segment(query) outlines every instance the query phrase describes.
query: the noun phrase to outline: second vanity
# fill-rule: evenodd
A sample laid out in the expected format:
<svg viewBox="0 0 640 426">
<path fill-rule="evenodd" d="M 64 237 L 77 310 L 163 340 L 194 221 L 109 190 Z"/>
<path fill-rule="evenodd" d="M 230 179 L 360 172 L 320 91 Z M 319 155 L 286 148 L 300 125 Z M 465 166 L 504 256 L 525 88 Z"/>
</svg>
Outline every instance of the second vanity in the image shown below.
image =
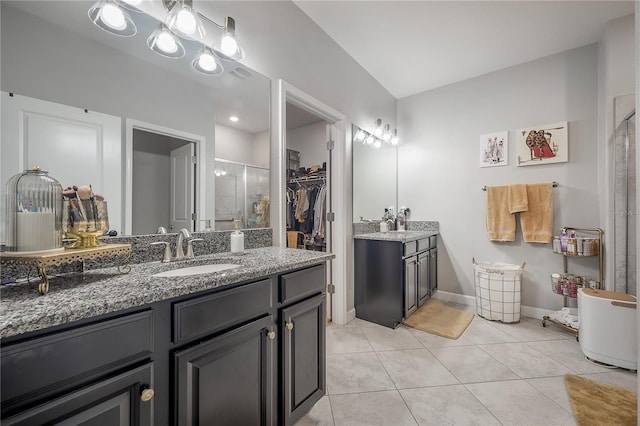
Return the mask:
<svg viewBox="0 0 640 426">
<path fill-rule="evenodd" d="M 395 328 L 427 301 L 437 290 L 437 231 L 391 231 L 359 234 L 354 236 L 354 301 L 356 317 L 388 327 Z"/>
<path fill-rule="evenodd" d="M 0 329 L 2 352 L 2 424 L 82 423 L 158 425 L 235 424 L 294 424 L 324 395 L 326 386 L 325 359 L 325 263 L 333 254 L 269 247 L 248 250 L 237 256 L 224 253 L 199 257 L 187 264 L 151 262 L 133 265 L 132 272 L 123 276 L 113 267 L 53 278 L 50 293 L 40 297 L 32 284 L 22 283 L 2 288 Z M 240 267 L 216 273 L 187 276 L 159 276 L 155 274 L 191 265 L 237 263 Z"/>
</svg>

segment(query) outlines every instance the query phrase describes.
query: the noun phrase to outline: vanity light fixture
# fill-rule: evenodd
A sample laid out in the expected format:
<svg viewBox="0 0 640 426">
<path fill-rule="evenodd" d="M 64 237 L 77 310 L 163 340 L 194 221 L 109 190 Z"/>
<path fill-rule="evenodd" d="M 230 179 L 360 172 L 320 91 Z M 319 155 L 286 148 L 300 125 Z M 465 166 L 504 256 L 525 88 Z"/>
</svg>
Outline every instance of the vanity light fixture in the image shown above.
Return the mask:
<svg viewBox="0 0 640 426">
<path fill-rule="evenodd" d="M 365 132 L 361 129 L 358 129 L 358 130 L 355 135 L 355 137 L 354 137 L 356 141 L 363 141 L 366 137 L 367 136 Z"/>
<path fill-rule="evenodd" d="M 390 126 L 389 124 L 385 124 L 384 129 L 382 136 L 382 140 L 385 142 L 389 142 L 391 140 L 392 136 Z"/>
<path fill-rule="evenodd" d="M 184 0 L 179 0 L 175 1 L 164 1 L 165 8 L 170 11 L 165 19 L 165 23 L 170 30 L 181 37 L 193 40 L 202 40 L 206 34 L 199 14 L 194 11 L 192 7 L 192 1 Z"/>
<path fill-rule="evenodd" d="M 378 138 L 379 138 L 382 136 L 383 132 L 382 120 L 379 118 L 378 118 L 375 123 L 375 128 L 373 132 L 373 135 Z"/>
<path fill-rule="evenodd" d="M 203 46 L 202 50 L 200 52 L 196 58 L 192 62 L 193 68 L 202 73 L 210 75 L 218 75 L 222 73 L 223 69 L 222 65 L 211 49 Z"/>
<path fill-rule="evenodd" d="M 114 0 L 99 0 L 89 9 L 88 13 L 89 17 L 93 23 L 102 29 L 112 34 L 125 37 L 129 37 L 133 36 L 137 33 L 137 29 L 133 21 L 127 12 L 119 7 L 119 4 Z"/>
<path fill-rule="evenodd" d="M 226 17 L 224 27 L 222 27 L 205 17 L 204 18 L 214 25 L 224 29 L 225 33 L 220 42 L 215 45 L 215 50 L 222 54 L 222 59 L 233 60 L 237 61 L 244 58 L 244 50 L 242 49 L 235 33 L 235 20 L 230 17 Z"/>
<path fill-rule="evenodd" d="M 390 143 L 395 146 L 396 145 L 399 143 L 399 139 L 397 131 L 397 129 L 394 129 L 391 136 Z"/>
<path fill-rule="evenodd" d="M 183 57 L 185 54 L 185 49 L 177 36 L 173 33 L 162 23 L 149 37 L 147 40 L 147 45 L 155 52 L 165 57 L 175 59 Z"/>
</svg>

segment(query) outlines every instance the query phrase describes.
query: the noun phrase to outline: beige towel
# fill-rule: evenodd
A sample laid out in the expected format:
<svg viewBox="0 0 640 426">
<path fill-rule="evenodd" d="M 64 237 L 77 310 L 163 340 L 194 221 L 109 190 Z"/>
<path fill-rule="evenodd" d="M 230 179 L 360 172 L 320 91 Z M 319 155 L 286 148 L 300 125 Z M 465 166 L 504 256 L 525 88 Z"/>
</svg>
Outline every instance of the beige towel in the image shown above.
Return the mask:
<svg viewBox="0 0 640 426">
<path fill-rule="evenodd" d="M 540 183 L 538 184 L 526 184 L 528 203 L 528 210 L 520 213 L 520 221 L 523 233 L 524 242 L 549 243 L 552 241 L 553 218 L 553 183 Z"/>
<path fill-rule="evenodd" d="M 509 186 L 499 186 L 497 187 L 487 187 L 487 205 L 486 220 L 487 238 L 491 241 L 514 241 L 516 227 L 515 216 L 509 212 Z"/>
<path fill-rule="evenodd" d="M 509 186 L 509 196 L 508 194 L 509 202 L 509 212 L 512 213 L 527 211 L 528 207 L 528 200 L 527 193 L 526 184 L 514 184 Z"/>
</svg>

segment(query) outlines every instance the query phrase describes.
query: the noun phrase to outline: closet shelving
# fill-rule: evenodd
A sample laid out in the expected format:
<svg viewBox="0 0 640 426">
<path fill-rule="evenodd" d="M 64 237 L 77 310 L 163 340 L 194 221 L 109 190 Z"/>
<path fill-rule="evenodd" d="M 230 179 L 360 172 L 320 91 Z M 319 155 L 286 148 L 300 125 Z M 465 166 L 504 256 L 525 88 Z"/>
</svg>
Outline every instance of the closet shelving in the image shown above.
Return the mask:
<svg viewBox="0 0 640 426">
<path fill-rule="evenodd" d="M 556 253 L 563 256 L 563 270 L 564 274 L 569 274 L 569 258 L 590 258 L 598 257 L 598 263 L 599 279 L 597 283 L 597 289 L 604 289 L 604 273 L 603 264 L 604 260 L 603 251 L 603 230 L 599 228 L 588 228 L 566 227 L 565 228 L 568 233 L 574 232 L 578 235 L 586 235 L 595 239 L 597 243 L 597 253 L 591 252 L 593 253 L 588 255 L 580 254 L 571 254 L 564 252 Z M 577 339 L 579 335 L 579 329 L 571 327 L 547 316 L 543 316 L 542 324 L 545 328 L 548 322 L 575 334 Z M 563 306 L 567 306 L 569 298 L 576 298 L 577 296 L 562 294 L 564 301 Z"/>
</svg>

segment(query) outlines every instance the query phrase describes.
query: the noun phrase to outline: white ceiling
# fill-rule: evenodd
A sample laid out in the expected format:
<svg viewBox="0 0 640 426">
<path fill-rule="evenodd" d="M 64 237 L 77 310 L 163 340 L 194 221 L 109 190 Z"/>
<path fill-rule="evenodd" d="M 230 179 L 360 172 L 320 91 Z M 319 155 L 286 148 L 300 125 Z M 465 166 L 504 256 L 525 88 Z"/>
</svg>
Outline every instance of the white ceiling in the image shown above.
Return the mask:
<svg viewBox="0 0 640 426">
<path fill-rule="evenodd" d="M 313 20 L 384 87 L 397 98 L 404 97 L 591 43 L 600 40 L 607 22 L 634 12 L 634 1 L 362 1 L 318 1 L 294 0 L 298 7 Z"/>
</svg>

